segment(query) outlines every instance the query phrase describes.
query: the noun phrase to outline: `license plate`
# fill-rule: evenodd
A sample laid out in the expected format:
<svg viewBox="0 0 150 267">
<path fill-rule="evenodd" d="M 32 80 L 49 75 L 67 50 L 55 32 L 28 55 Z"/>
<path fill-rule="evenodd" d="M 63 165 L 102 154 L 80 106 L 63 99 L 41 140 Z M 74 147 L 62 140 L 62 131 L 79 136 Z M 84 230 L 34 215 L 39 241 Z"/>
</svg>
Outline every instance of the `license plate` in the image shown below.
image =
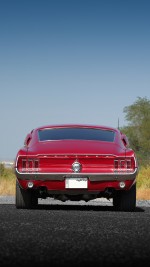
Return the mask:
<svg viewBox="0 0 150 267">
<path fill-rule="evenodd" d="M 72 189 L 78 189 L 87 188 L 88 186 L 88 182 L 87 178 L 66 178 L 65 181 L 65 188 Z"/>
</svg>

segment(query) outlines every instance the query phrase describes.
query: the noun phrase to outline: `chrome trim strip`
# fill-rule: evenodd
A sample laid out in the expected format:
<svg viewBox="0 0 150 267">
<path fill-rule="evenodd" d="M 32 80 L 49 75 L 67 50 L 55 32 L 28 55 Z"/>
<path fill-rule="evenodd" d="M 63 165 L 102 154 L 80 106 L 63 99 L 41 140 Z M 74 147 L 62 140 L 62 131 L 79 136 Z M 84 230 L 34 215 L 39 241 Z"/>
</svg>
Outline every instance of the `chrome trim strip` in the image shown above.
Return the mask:
<svg viewBox="0 0 150 267">
<path fill-rule="evenodd" d="M 93 153 L 91 154 L 87 153 L 89 154 L 83 153 L 85 154 L 77 153 L 62 153 L 64 154 L 58 153 L 51 154 L 47 153 L 49 154 L 44 155 L 46 154 L 42 155 L 44 154 L 37 154 L 33 156 L 34 155 L 30 154 L 32 155 L 28 154 L 24 156 L 28 158 L 30 157 L 32 158 L 41 157 L 45 157 L 46 155 L 46 159 L 48 157 L 55 157 L 59 156 L 60 158 L 60 156 L 64 157 L 65 155 L 65 157 L 74 156 L 74 158 L 82 157 L 83 155 L 83 157 L 94 156 L 98 157 L 100 156 L 104 157 L 108 158 L 106 157 L 120 158 L 120 156 L 116 156 L 115 154 L 93 154 Z M 18 162 L 19 157 L 23 157 L 18 155 L 17 160 Z"/>
<path fill-rule="evenodd" d="M 90 181 L 103 181 L 112 180 L 110 181 L 117 180 L 122 180 L 120 181 L 129 180 L 134 180 L 136 177 L 138 170 L 138 168 L 136 168 L 134 172 L 122 173 L 124 172 L 116 173 L 37 173 L 22 173 L 18 172 L 17 168 L 15 168 L 15 172 L 18 179 L 24 180 L 55 180 L 62 181 L 66 178 L 81 177 L 81 178 L 88 177 Z"/>
</svg>

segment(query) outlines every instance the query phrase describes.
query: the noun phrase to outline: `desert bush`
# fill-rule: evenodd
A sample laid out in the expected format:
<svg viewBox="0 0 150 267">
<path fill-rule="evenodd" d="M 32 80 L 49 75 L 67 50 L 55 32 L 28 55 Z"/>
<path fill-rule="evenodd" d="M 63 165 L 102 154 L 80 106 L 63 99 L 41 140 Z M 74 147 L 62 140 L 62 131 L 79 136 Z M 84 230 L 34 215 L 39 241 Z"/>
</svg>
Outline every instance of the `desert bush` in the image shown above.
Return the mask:
<svg viewBox="0 0 150 267">
<path fill-rule="evenodd" d="M 0 164 L 0 195 L 14 195 L 15 193 L 15 177 L 16 179 L 15 175 L 14 170 L 13 168 L 5 168 L 3 164 Z"/>
</svg>

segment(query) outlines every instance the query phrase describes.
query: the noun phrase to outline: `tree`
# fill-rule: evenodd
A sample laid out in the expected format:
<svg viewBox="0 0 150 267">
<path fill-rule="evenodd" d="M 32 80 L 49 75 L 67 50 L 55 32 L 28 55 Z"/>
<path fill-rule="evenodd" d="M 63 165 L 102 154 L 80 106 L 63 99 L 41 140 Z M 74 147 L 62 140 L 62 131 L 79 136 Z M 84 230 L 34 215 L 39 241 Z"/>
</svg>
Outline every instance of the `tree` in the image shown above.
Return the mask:
<svg viewBox="0 0 150 267">
<path fill-rule="evenodd" d="M 150 100 L 148 100 L 145 96 L 144 98 L 138 97 L 136 101 L 131 105 L 124 108 L 123 111 L 125 114 L 125 118 L 128 122 L 127 126 L 121 128 L 121 131 L 125 133 L 128 137 L 130 145 L 135 151 L 138 157 L 139 158 L 144 160 L 145 161 L 150 160 Z"/>
<path fill-rule="evenodd" d="M 0 163 L 0 177 L 4 175 L 5 169 L 4 164 Z"/>
</svg>

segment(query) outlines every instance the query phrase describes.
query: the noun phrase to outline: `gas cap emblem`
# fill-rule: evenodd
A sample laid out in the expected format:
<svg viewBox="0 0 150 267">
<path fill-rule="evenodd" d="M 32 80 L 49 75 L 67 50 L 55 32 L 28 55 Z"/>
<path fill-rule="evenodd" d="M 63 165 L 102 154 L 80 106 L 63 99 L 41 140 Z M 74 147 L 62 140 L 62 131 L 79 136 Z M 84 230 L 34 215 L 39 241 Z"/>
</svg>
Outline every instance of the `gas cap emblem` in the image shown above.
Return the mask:
<svg viewBox="0 0 150 267">
<path fill-rule="evenodd" d="M 78 173 L 81 169 L 82 165 L 77 161 L 75 161 L 72 165 L 72 170 L 76 173 Z"/>
</svg>

